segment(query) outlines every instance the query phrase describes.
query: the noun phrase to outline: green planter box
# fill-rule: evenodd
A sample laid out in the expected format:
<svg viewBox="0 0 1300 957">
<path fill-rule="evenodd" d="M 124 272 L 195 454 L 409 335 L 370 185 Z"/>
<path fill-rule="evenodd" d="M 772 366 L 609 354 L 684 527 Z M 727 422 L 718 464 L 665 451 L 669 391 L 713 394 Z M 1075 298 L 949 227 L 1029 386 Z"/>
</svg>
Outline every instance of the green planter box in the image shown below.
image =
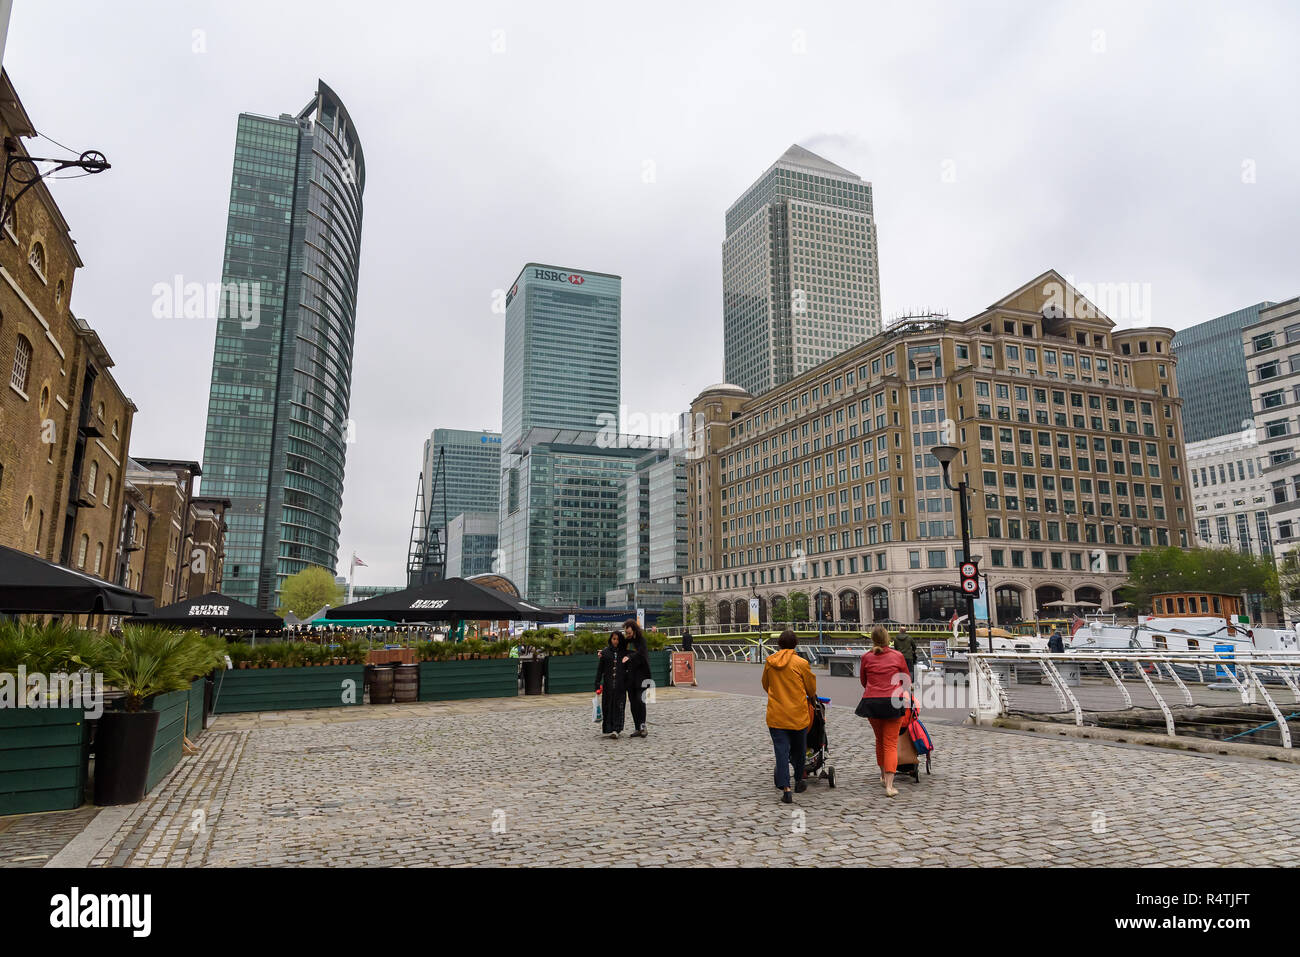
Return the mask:
<svg viewBox="0 0 1300 957">
<path fill-rule="evenodd" d="M 88 732 L 83 708 L 7 708 L 0 711 L 0 815 L 74 809 L 82 805 L 86 783 L 88 750 Z"/>
<path fill-rule="evenodd" d="M 656 687 L 668 687 L 671 671 L 671 652 L 666 650 L 650 651 L 648 654 L 652 678 Z"/>
<path fill-rule="evenodd" d="M 592 692 L 595 685 L 598 654 L 580 654 L 576 655 L 553 655 L 547 657 L 545 691 L 549 694 Z"/>
<path fill-rule="evenodd" d="M 419 701 L 434 701 L 493 697 L 516 697 L 518 693 L 518 676 L 519 660 L 515 658 L 487 658 L 466 660 L 425 661 L 419 663 Z"/>
<path fill-rule="evenodd" d="M 313 667 L 226 670 L 218 673 L 213 714 L 244 712 L 290 710 L 361 705 L 364 701 L 364 665 L 333 665 Z"/>
<path fill-rule="evenodd" d="M 146 779 L 146 794 L 150 791 L 176 766 L 183 754 L 183 739 L 186 727 L 186 713 L 190 695 L 189 689 L 160 694 L 145 700 L 143 708 L 159 711 L 159 722 L 148 773 Z"/>
<path fill-rule="evenodd" d="M 196 741 L 203 730 L 203 719 L 204 697 L 206 678 L 200 677 L 191 683 L 189 691 L 189 709 L 185 733 L 192 741 Z"/>
</svg>

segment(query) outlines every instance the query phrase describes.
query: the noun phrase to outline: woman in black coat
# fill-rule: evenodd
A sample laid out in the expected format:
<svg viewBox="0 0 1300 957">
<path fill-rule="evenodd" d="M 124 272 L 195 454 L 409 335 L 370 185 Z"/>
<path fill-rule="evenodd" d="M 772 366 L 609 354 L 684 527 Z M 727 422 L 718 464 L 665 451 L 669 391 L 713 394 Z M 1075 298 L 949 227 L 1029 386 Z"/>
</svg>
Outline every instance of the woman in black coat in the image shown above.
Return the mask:
<svg viewBox="0 0 1300 957">
<path fill-rule="evenodd" d="M 624 668 L 620 660 L 623 656 L 622 637 L 618 632 L 612 632 L 609 637 L 608 646 L 598 654 L 595 691 L 602 693 L 602 734 L 617 739 L 624 726 L 625 712 L 625 697 Z"/>
<path fill-rule="evenodd" d="M 624 684 L 631 709 L 634 728 L 631 737 L 647 737 L 646 722 L 646 699 L 652 685 L 647 640 L 635 619 L 624 622 L 624 655 L 621 662 L 624 672 Z"/>
</svg>

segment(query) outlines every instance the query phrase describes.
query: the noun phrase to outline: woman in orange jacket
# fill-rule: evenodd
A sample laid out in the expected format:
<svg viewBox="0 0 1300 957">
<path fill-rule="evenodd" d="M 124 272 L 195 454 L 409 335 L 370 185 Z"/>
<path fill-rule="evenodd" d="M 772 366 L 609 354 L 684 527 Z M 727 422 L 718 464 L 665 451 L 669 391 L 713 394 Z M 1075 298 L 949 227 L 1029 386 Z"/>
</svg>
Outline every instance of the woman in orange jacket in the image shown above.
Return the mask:
<svg viewBox="0 0 1300 957">
<path fill-rule="evenodd" d="M 782 803 L 792 803 L 790 780 L 790 764 L 794 762 L 794 791 L 801 794 L 807 786 L 803 779 L 806 749 L 806 733 L 811 721 L 808 699 L 816 696 L 816 680 L 807 661 L 795 652 L 798 637 L 788 628 L 778 639 L 779 650 L 766 659 L 761 684 L 768 695 L 767 722 L 775 750 L 775 786 L 782 791 Z"/>
</svg>

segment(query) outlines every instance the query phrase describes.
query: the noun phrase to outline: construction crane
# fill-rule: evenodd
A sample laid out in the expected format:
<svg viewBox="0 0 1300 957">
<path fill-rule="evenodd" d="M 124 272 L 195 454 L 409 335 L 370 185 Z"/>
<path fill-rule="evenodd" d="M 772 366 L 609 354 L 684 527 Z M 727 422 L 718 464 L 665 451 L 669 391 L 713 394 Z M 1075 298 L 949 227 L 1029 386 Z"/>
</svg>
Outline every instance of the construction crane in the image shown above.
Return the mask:
<svg viewBox="0 0 1300 957">
<path fill-rule="evenodd" d="M 408 553 L 407 574 L 409 587 L 442 580 L 446 572 L 446 532 L 448 525 L 446 491 L 445 452 L 440 446 L 432 472 L 429 499 L 426 507 L 424 495 L 424 475 L 422 470 L 419 476 Z M 436 508 L 441 496 L 441 509 Z"/>
</svg>

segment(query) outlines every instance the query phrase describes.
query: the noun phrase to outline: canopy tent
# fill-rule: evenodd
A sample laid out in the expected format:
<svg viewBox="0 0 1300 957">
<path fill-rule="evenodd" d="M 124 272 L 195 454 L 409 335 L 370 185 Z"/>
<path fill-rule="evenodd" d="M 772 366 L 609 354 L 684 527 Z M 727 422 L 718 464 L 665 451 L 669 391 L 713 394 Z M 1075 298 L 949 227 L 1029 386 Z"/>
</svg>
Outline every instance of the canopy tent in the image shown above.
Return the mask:
<svg viewBox="0 0 1300 957">
<path fill-rule="evenodd" d="M 108 582 L 80 571 L 64 567 L 18 550 L 0 546 L 0 614 L 89 614 L 141 615 L 153 612 L 154 602 L 152 597 Z"/>
<path fill-rule="evenodd" d="M 196 627 L 267 631 L 280 630 L 285 624 L 279 616 L 238 600 L 213 592 L 205 594 L 166 606 L 133 620 L 141 624 L 156 624 L 174 627 Z"/>
<path fill-rule="evenodd" d="M 388 622 L 468 621 L 477 620 L 504 621 L 558 621 L 564 617 L 561 613 L 546 609 L 461 578 L 450 578 L 380 595 L 331 609 L 325 615 L 330 620 L 382 619 Z"/>
<path fill-rule="evenodd" d="M 324 617 L 318 617 L 301 623 L 302 628 L 326 628 L 381 627 L 393 627 L 397 623 L 389 619 L 374 618 L 356 619 L 331 619 Z"/>
</svg>

